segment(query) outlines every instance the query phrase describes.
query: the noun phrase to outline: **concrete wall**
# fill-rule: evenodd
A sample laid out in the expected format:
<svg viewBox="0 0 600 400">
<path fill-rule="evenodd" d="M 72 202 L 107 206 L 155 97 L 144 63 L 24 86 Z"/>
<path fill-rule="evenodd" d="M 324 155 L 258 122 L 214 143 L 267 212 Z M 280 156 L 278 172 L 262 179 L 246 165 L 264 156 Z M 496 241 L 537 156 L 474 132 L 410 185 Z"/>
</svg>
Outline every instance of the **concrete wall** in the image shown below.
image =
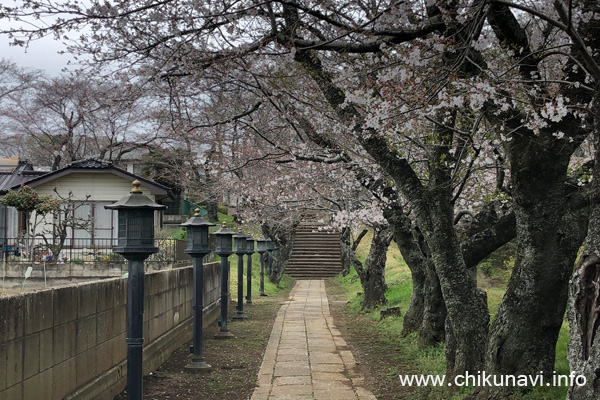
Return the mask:
<svg viewBox="0 0 600 400">
<path fill-rule="evenodd" d="M 127 278 L 115 278 L 23 294 L 0 297 L 0 398 L 9 400 L 110 399 L 123 390 L 126 383 L 126 310 Z M 144 374 L 154 370 L 168 358 L 172 352 L 192 338 L 192 267 L 147 273 L 145 282 L 144 323 Z M 214 321 L 219 314 L 220 270 L 218 262 L 205 265 L 204 311 L 208 321 Z"/>
</svg>

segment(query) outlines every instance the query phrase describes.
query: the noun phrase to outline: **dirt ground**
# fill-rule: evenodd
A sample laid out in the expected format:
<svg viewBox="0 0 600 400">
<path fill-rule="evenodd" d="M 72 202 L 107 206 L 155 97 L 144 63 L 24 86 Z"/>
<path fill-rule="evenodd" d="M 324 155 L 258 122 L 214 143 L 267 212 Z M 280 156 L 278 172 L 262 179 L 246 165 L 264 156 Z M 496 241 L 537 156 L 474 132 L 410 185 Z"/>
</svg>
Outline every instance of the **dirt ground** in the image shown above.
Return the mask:
<svg viewBox="0 0 600 400">
<path fill-rule="evenodd" d="M 145 400 L 164 400 L 168 399 L 195 400 L 199 399 L 214 400 L 234 399 L 239 400 L 249 399 L 256 385 L 257 376 L 276 315 L 282 303 L 287 297 L 287 293 L 279 297 L 262 297 L 253 299 L 253 305 L 244 305 L 244 311 L 249 316 L 247 320 L 229 320 L 228 327 L 236 338 L 225 340 L 213 339 L 219 328 L 216 322 L 205 328 L 204 337 L 204 357 L 206 362 L 211 365 L 211 372 L 200 374 L 184 373 L 184 366 L 190 362 L 189 343 L 175 351 L 165 364 L 153 373 L 144 377 L 143 390 Z M 229 302 L 228 316 L 235 315 L 235 302 Z M 126 400 L 126 393 L 123 393 L 114 400 Z"/>
<path fill-rule="evenodd" d="M 400 349 L 390 343 L 384 335 L 379 333 L 375 330 L 376 322 L 363 315 L 350 314 L 349 307 L 342 291 L 335 281 L 331 279 L 326 281 L 326 288 L 328 295 L 330 310 L 334 323 L 344 338 L 358 363 L 357 368 L 365 380 L 365 387 L 373 393 L 378 400 L 404 399 L 408 400 L 415 398 L 411 388 L 402 386 L 398 377 L 399 373 L 408 373 L 410 369 L 403 357 Z"/>
<path fill-rule="evenodd" d="M 249 318 L 243 321 L 230 321 L 228 327 L 237 337 L 230 340 L 217 340 L 212 337 L 219 329 L 216 323 L 206 328 L 204 338 L 204 354 L 206 362 L 212 366 L 212 372 L 200 375 L 184 373 L 183 368 L 189 361 L 189 344 L 181 347 L 157 371 L 144 378 L 144 399 L 149 400 L 181 399 L 186 400 L 244 400 L 250 398 L 255 387 L 258 373 L 276 314 L 282 303 L 288 297 L 286 293 L 280 297 L 264 297 L 255 299 L 255 304 L 244 308 Z M 336 325 L 351 349 L 358 363 L 359 370 L 365 379 L 365 387 L 373 392 L 379 400 L 400 399 L 411 399 L 410 390 L 399 385 L 398 371 L 403 368 L 400 352 L 373 330 L 374 322 L 363 316 L 350 315 L 341 291 L 331 280 L 326 285 L 330 302 L 330 309 Z M 229 305 L 229 315 L 235 314 L 235 302 Z M 126 394 L 123 393 L 114 400 L 126 400 Z"/>
</svg>

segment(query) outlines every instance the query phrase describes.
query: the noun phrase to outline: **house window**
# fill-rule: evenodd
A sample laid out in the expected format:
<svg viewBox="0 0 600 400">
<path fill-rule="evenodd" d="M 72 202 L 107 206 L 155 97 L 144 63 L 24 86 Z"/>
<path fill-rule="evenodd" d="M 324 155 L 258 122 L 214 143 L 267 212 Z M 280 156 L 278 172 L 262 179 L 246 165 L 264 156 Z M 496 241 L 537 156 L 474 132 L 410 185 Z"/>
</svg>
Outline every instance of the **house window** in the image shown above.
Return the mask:
<svg viewBox="0 0 600 400">
<path fill-rule="evenodd" d="M 112 204 L 112 202 L 94 202 L 94 238 L 100 241 L 106 241 L 115 237 L 114 231 L 116 224 L 116 215 L 117 213 L 112 210 L 106 209 L 103 206 Z"/>
<path fill-rule="evenodd" d="M 77 248 L 88 247 L 99 247 L 103 248 L 112 246 L 112 239 L 116 237 L 116 217 L 117 213 L 103 207 L 113 203 L 111 202 L 103 202 L 88 201 L 84 202 L 73 202 L 68 205 L 69 209 L 67 214 L 70 221 L 66 221 L 69 225 L 67 231 L 67 244 Z M 56 216 L 54 220 L 55 227 L 62 222 L 65 217 L 64 212 Z"/>
</svg>

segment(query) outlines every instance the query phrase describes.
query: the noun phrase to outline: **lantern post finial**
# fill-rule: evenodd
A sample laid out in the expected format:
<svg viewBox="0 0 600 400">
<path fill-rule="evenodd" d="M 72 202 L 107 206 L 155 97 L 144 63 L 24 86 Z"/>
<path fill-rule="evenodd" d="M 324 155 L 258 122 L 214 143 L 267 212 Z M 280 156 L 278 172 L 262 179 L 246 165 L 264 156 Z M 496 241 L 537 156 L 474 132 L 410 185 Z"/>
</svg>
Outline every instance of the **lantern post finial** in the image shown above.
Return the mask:
<svg viewBox="0 0 600 400">
<path fill-rule="evenodd" d="M 141 183 L 139 180 L 135 179 L 132 183 L 133 187 L 130 192 L 131 193 L 142 193 L 142 190 L 140 189 Z"/>
</svg>

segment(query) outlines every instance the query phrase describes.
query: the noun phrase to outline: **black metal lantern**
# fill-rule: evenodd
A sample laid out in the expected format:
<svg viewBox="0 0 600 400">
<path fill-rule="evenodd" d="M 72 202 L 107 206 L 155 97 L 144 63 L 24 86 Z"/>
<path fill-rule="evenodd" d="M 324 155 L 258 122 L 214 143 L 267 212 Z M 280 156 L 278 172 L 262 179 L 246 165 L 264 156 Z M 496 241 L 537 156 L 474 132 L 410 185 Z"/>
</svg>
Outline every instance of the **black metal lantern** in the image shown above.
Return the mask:
<svg viewBox="0 0 600 400">
<path fill-rule="evenodd" d="M 253 237 L 249 236 L 247 236 L 246 239 L 246 245 L 245 250 L 246 248 L 246 254 L 253 254 L 255 251 L 255 240 Z"/>
<path fill-rule="evenodd" d="M 252 255 L 255 251 L 254 246 L 255 241 L 253 237 L 247 235 L 246 240 L 246 250 L 245 252 L 247 256 L 247 275 L 246 279 L 247 283 L 246 302 L 248 304 L 252 304 L 251 286 L 252 272 L 251 273 L 252 267 Z"/>
<path fill-rule="evenodd" d="M 229 284 L 229 269 L 228 256 L 232 254 L 232 239 L 234 232 L 227 228 L 226 224 L 224 221 L 221 227 L 214 234 L 216 238 L 216 254 L 220 256 L 221 260 L 221 286 L 220 290 L 221 296 L 220 306 L 221 310 L 220 322 L 220 330 L 214 337 L 218 339 L 228 339 L 235 336 L 229 332 L 227 325 L 227 307 Z"/>
<path fill-rule="evenodd" d="M 184 252 L 190 254 L 197 254 L 204 255 L 208 254 L 212 251 L 209 247 L 209 227 L 216 225 L 211 223 L 204 218 L 200 216 L 200 210 L 196 208 L 194 216 L 179 226 L 185 227 L 187 232 L 187 246 Z"/>
<path fill-rule="evenodd" d="M 154 202 L 149 198 L 143 194 L 140 188 L 141 183 L 135 179 L 130 194 L 110 205 L 106 205 L 105 209 L 118 210 L 118 237 L 117 246 L 113 248 L 113 252 L 121 254 L 128 259 L 137 258 L 142 260 L 148 257 L 149 255 L 158 251 L 154 244 L 154 211 L 166 209 L 166 205 L 161 205 Z"/>
<path fill-rule="evenodd" d="M 240 227 L 239 230 L 233 237 L 234 243 L 234 251 L 238 258 L 237 280 L 238 302 L 236 307 L 237 313 L 231 318 L 239 320 L 247 318 L 243 310 L 243 262 L 244 254 L 246 254 L 246 235 L 242 232 Z"/>
<path fill-rule="evenodd" d="M 257 247 L 257 251 L 259 254 L 260 265 L 260 269 L 259 296 L 267 296 L 264 291 L 264 259 L 263 254 L 267 251 L 268 247 L 268 239 L 260 238 L 256 240 Z"/>
<path fill-rule="evenodd" d="M 227 228 L 226 224 L 224 221 L 221 226 L 217 231 L 213 233 L 216 238 L 216 254 L 220 256 L 228 256 L 233 253 L 232 249 L 232 245 L 233 237 L 234 232 Z"/>
<path fill-rule="evenodd" d="M 267 251 L 267 246 L 268 240 L 263 238 L 258 238 L 260 239 L 256 239 L 257 251 L 258 252 L 262 254 L 263 253 Z"/>
<path fill-rule="evenodd" d="M 144 276 L 144 260 L 151 254 L 159 250 L 154 245 L 154 211 L 165 209 L 166 205 L 159 205 L 143 194 L 140 189 L 141 183 L 135 179 L 130 194 L 110 205 L 105 206 L 106 209 L 117 210 L 118 214 L 118 241 L 117 246 L 113 248 L 113 252 L 121 254 L 128 260 L 127 299 L 127 319 L 126 323 L 127 337 L 127 386 L 128 400 L 141 400 L 143 389 L 143 366 L 142 362 L 143 330 Z"/>
<path fill-rule="evenodd" d="M 245 254 L 246 248 L 246 236 L 241 230 L 239 227 L 239 231 L 234 235 L 233 236 L 233 241 L 234 253 L 238 255 Z"/>
<path fill-rule="evenodd" d="M 190 363 L 184 367 L 184 371 L 195 373 L 208 371 L 211 367 L 204 361 L 203 354 L 203 300 L 204 278 L 203 264 L 202 257 L 210 253 L 208 234 L 209 227 L 215 225 L 200 216 L 200 210 L 196 208 L 194 216 L 180 226 L 185 227 L 187 231 L 187 246 L 184 252 L 190 254 L 193 258 L 193 284 L 194 288 L 193 301 L 193 315 L 194 319 L 193 332 L 193 344 L 190 349 L 192 354 L 192 359 Z"/>
</svg>

